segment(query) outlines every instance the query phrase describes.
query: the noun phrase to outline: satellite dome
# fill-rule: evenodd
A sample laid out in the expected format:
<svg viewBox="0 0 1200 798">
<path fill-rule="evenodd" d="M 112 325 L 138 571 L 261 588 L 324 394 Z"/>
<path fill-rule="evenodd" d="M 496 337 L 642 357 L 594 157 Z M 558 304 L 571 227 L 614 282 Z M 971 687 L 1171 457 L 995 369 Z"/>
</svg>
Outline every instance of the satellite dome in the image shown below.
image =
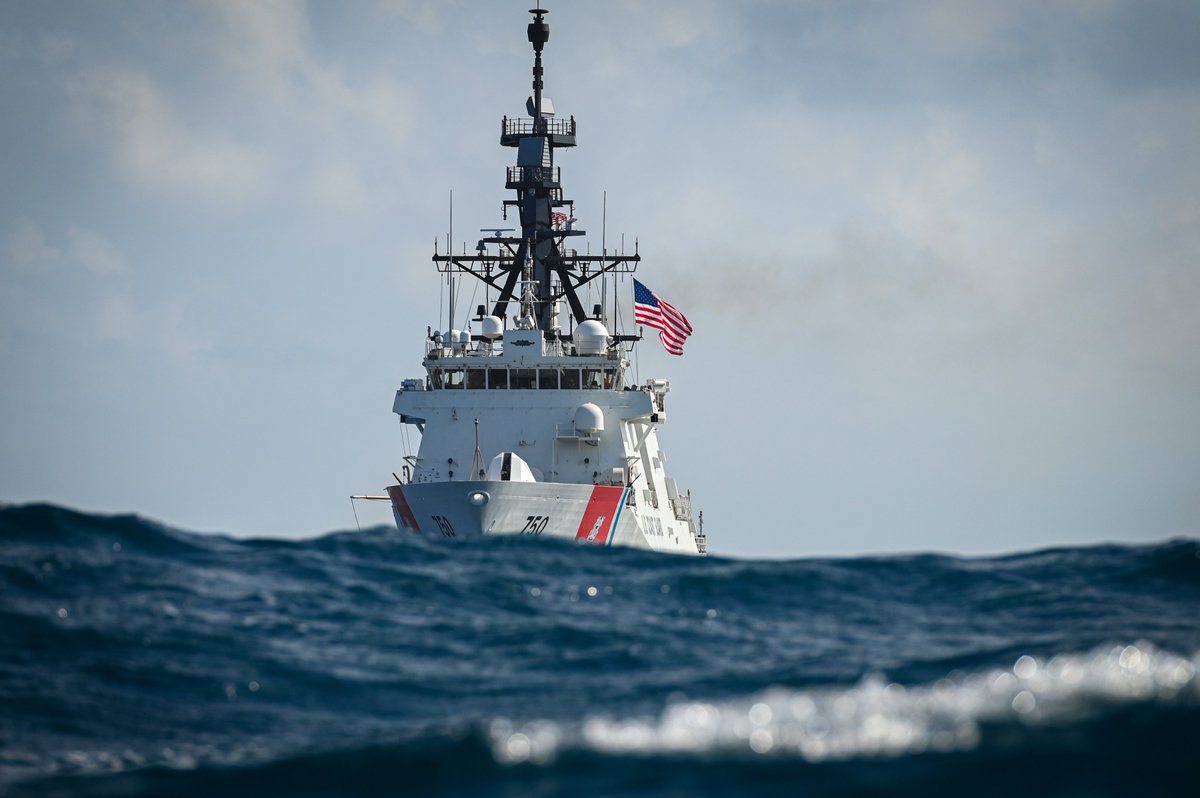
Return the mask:
<svg viewBox="0 0 1200 798">
<path fill-rule="evenodd" d="M 576 432 L 591 433 L 604 431 L 604 418 L 601 409 L 595 404 L 590 402 L 581 405 L 575 410 L 574 423 Z"/>
<path fill-rule="evenodd" d="M 607 348 L 609 340 L 609 334 L 603 323 L 595 319 L 582 322 L 575 328 L 573 339 L 578 354 L 585 355 L 592 355 L 603 354 Z"/>
<path fill-rule="evenodd" d="M 503 336 L 503 322 L 500 318 L 490 315 L 483 317 L 480 321 L 480 331 L 481 336 L 489 340 L 494 340 Z"/>
<path fill-rule="evenodd" d="M 461 331 L 457 329 L 452 329 L 442 332 L 442 345 L 447 349 L 453 351 L 461 351 L 460 335 Z"/>
</svg>

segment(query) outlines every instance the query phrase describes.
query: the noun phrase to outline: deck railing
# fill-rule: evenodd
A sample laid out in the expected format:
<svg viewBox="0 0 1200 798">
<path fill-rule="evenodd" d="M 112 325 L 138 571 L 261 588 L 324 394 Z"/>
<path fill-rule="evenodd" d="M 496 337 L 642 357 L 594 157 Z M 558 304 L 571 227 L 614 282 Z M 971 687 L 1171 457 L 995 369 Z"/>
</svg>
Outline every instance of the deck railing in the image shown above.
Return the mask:
<svg viewBox="0 0 1200 798">
<path fill-rule="evenodd" d="M 564 119 L 544 119 L 544 130 L 535 130 L 535 120 L 531 118 L 513 118 L 503 117 L 502 122 L 502 136 L 526 136 L 547 134 L 552 135 L 561 135 L 576 136 L 576 124 L 574 118 Z"/>
<path fill-rule="evenodd" d="M 507 183 L 512 184 L 547 183 L 555 185 L 560 182 L 560 167 L 526 166 L 508 166 L 507 171 Z"/>
</svg>

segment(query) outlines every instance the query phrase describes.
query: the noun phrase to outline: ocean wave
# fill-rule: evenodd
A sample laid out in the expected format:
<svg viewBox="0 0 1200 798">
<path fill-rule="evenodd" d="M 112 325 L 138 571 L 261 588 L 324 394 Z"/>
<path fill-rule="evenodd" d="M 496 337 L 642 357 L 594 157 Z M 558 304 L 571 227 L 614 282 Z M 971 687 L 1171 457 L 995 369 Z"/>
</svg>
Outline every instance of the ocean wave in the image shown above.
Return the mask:
<svg viewBox="0 0 1200 798">
<path fill-rule="evenodd" d="M 774 687 L 745 698 L 715 702 L 674 699 L 657 718 L 623 720 L 595 714 L 576 724 L 541 721 L 518 723 L 498 718 L 487 727 L 493 755 L 501 763 L 551 763 L 563 750 L 582 749 L 613 755 L 753 755 L 800 758 L 809 762 L 970 750 L 980 745 L 987 728 L 1018 724 L 1022 726 L 1064 726 L 1135 705 L 1195 707 L 1200 696 L 1197 670 L 1200 660 L 1165 652 L 1144 641 L 1138 644 L 1107 646 L 1083 655 L 1060 654 L 1045 660 L 1023 654 L 1011 668 L 974 674 L 952 673 L 930 685 L 905 686 L 874 675 L 851 687 L 792 690 Z"/>
<path fill-rule="evenodd" d="M 89 796 L 347 796 L 438 795 L 675 797 L 730 794 L 832 796 L 919 794 L 927 796 L 1058 796 L 1064 794 L 1165 796 L 1190 795 L 1200 771 L 1193 754 L 1193 735 L 1200 718 L 1197 661 L 1141 644 L 1107 646 L 1087 654 L 1063 654 L 1043 661 L 1025 654 L 1007 669 L 951 674 L 931 684 L 902 686 L 874 676 L 850 686 L 791 690 L 774 688 L 724 702 L 673 698 L 656 718 L 616 720 L 596 713 L 578 722 L 515 721 L 500 717 L 471 724 L 432 724 L 405 735 L 367 735 L 324 748 L 247 744 L 223 752 L 213 747 L 165 747 L 158 761 L 149 762 L 129 751 L 121 755 L 67 751 L 65 757 L 71 767 L 8 785 L 13 798 L 85 798 Z"/>
<path fill-rule="evenodd" d="M 1200 541 L 1180 540 L 1141 546 L 1090 546 L 975 559 L 932 554 L 774 561 L 684 558 L 534 539 L 432 540 L 381 527 L 295 542 L 188 533 L 135 515 L 101 516 L 48 505 L 0 506 L 0 791 L 15 795 L 565 795 L 716 795 L 735 791 L 791 795 L 798 779 L 808 795 L 860 794 L 877 789 L 951 795 L 1037 793 L 1017 776 L 1036 766 L 1041 793 L 1148 794 L 1200 780 L 1190 742 L 1199 723 L 1195 651 L 1200 651 Z M 1158 778 L 1149 788 L 1138 778 L 1148 767 Z"/>
</svg>

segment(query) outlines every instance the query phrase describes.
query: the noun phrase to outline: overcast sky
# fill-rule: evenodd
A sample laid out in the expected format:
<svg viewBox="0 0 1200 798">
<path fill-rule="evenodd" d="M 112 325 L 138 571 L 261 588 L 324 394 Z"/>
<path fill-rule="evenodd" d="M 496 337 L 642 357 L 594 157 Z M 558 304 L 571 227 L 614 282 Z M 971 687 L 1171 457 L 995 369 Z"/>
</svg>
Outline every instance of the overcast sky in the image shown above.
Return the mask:
<svg viewBox="0 0 1200 798">
<path fill-rule="evenodd" d="M 662 440 L 671 474 L 693 493 L 716 553 L 757 557 L 928 549 L 972 553 L 1110 540 L 1149 541 L 1200 532 L 1200 4 L 1193 2 L 853 2 L 671 0 L 550 3 L 546 93 L 580 124 L 579 148 L 560 154 L 565 186 L 598 249 L 603 191 L 608 191 L 608 243 L 640 239 L 641 279 L 688 314 L 697 330 L 680 359 L 647 342 L 638 353 L 638 376 L 672 379 Z M 401 379 L 419 375 L 424 329 L 438 325 L 439 283 L 429 259 L 454 190 L 457 245 L 499 219 L 508 150 L 497 145 L 500 116 L 520 114 L 529 89 L 528 0 L 517 2 L 0 2 L 0 500 L 48 500 L 92 511 L 134 511 L 189 530 L 300 537 L 355 526 L 348 495 L 381 490 L 401 464 L 401 431 L 390 404 Z M 359 506 L 363 523 L 391 521 L 385 507 Z"/>
</svg>

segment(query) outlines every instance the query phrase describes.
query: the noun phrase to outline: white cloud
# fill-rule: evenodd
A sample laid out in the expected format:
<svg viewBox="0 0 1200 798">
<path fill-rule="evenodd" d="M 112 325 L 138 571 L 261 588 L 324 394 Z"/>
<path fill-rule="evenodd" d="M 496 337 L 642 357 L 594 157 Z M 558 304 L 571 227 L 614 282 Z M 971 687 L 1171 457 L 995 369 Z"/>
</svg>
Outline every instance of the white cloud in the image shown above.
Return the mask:
<svg viewBox="0 0 1200 798">
<path fill-rule="evenodd" d="M 62 242 L 51 243 L 39 225 L 27 217 L 20 217 L 13 223 L 5 239 L 3 263 L 6 270 L 14 272 L 49 272 L 59 268 L 81 269 L 98 276 L 112 277 L 124 274 L 127 270 L 126 259 L 111 242 L 98 232 L 81 226 L 69 226 Z"/>
<path fill-rule="evenodd" d="M 39 227 L 29 218 L 19 218 L 14 224 L 6 239 L 4 247 L 4 266 L 6 271 L 17 272 L 43 272 L 51 270 L 62 260 L 63 254 L 61 250 L 50 245 Z"/>
<path fill-rule="evenodd" d="M 131 297 L 124 293 L 112 291 L 107 291 L 95 305 L 95 331 L 100 340 L 126 342 L 134 340 L 139 335 L 139 326 Z"/>
<path fill-rule="evenodd" d="M 312 59 L 307 51 L 308 25 L 304 3 L 297 0 L 260 0 L 250 3 L 233 0 L 219 0 L 214 5 L 220 24 L 219 36 L 214 37 L 213 44 L 223 67 L 243 80 L 261 87 L 281 89 L 299 72 L 303 72 L 311 65 Z"/>
<path fill-rule="evenodd" d="M 381 176 L 377 161 L 396 163 L 417 120 L 412 90 L 383 71 L 367 79 L 348 79 L 342 66 L 316 50 L 303 3 L 282 1 L 258 3 L 222 2 L 202 8 L 177 31 L 172 13 L 146 20 L 142 35 L 157 43 L 156 47 L 105 52 L 86 48 L 61 67 L 67 88 L 65 118 L 73 141 L 106 159 L 120 178 L 153 199 L 171 201 L 178 210 L 237 215 L 269 203 L 359 212 L 367 210 Z"/>
<path fill-rule="evenodd" d="M 213 349 L 212 341 L 203 334 L 193 304 L 179 298 L 148 299 L 139 296 L 128 258 L 101 233 L 81 226 L 69 225 L 64 233 L 50 239 L 34 221 L 23 217 L 13 224 L 4 241 L 0 293 L 0 340 L 11 340 L 16 333 L 26 337 L 23 346 L 51 347 L 60 343 L 94 354 L 111 345 L 145 351 L 186 372 L 213 371 L 209 356 Z"/>
<path fill-rule="evenodd" d="M 133 68 L 96 66 L 79 73 L 72 85 L 74 98 L 78 104 L 77 135 L 79 139 L 98 137 L 110 148 L 122 172 L 137 185 L 153 192 L 163 191 L 196 199 L 218 200 L 238 204 L 260 192 L 264 175 L 261 155 L 252 148 L 232 138 L 186 124 L 179 118 L 167 95 L 152 77 Z"/>
<path fill-rule="evenodd" d="M 126 260 L 109 241 L 95 231 L 80 227 L 70 227 L 67 232 L 69 244 L 69 257 L 89 271 L 100 276 L 111 277 L 124 274 L 127 270 Z"/>
</svg>

